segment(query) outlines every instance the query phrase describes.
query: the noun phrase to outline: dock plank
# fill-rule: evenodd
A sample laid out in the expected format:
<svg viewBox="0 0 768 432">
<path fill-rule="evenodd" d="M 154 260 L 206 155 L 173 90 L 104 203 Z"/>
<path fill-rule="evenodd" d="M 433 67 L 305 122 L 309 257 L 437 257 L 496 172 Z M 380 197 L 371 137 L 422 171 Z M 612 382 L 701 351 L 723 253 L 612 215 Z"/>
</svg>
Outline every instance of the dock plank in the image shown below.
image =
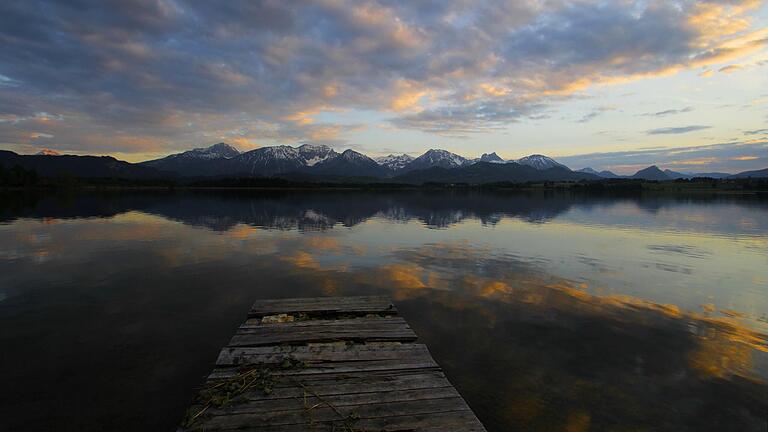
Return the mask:
<svg viewBox="0 0 768 432">
<path fill-rule="evenodd" d="M 393 370 L 358 372 L 347 372 L 316 375 L 304 375 L 300 376 L 300 382 L 321 397 L 328 395 L 386 392 L 448 387 L 452 387 L 440 369 L 415 369 L 413 370 Z M 270 394 L 265 394 L 260 391 L 250 391 L 242 396 L 247 400 L 253 400 L 277 398 L 287 398 L 304 397 L 306 393 L 305 389 L 291 380 L 278 380 Z"/>
<path fill-rule="evenodd" d="M 414 341 L 418 338 L 402 317 L 379 317 L 336 320 L 313 320 L 253 326 L 251 325 L 241 326 L 230 341 L 229 346 L 260 346 L 278 344 L 299 344 L 338 341 L 387 341 L 410 342 Z"/>
<path fill-rule="evenodd" d="M 265 300 L 255 302 L 246 319 L 229 342 L 221 351 L 203 389 L 230 388 L 234 382 L 235 395 L 227 404 L 213 404 L 202 396 L 190 410 L 195 415 L 179 431 L 224 431 L 228 430 L 274 432 L 304 431 L 458 431 L 484 431 L 483 426 L 434 360 L 425 345 L 416 343 L 416 335 L 387 297 L 361 297 Z M 270 390 L 246 386 L 244 376 L 251 380 L 251 371 L 267 374 L 270 381 Z M 277 320 L 261 318 L 281 314 L 283 319 Z"/>
<path fill-rule="evenodd" d="M 259 300 L 253 304 L 249 313 L 249 317 L 257 317 L 285 313 L 300 313 L 313 314 L 324 313 L 328 314 L 363 313 L 397 314 L 397 310 L 389 298 L 382 296 L 360 296 L 356 297 L 332 297 L 297 299 Z"/>
<path fill-rule="evenodd" d="M 214 415 L 208 419 L 206 430 L 218 429 L 225 430 L 240 429 L 245 425 L 263 423 L 274 425 L 297 425 L 306 424 L 309 420 L 328 422 L 345 420 L 337 412 L 341 412 L 343 416 L 353 415 L 358 419 L 375 419 L 385 417 L 438 414 L 469 410 L 465 402 L 458 396 L 448 398 L 375 403 L 367 403 L 347 405 L 334 405 L 335 399 L 328 401 L 334 408 L 323 405 L 310 410 L 297 405 L 292 408 L 256 412 L 248 413 L 238 413 L 226 412 L 221 415 Z"/>
<path fill-rule="evenodd" d="M 300 345 L 296 346 L 271 346 L 249 347 L 230 346 L 221 351 L 216 363 L 217 366 L 234 366 L 246 364 L 279 364 L 287 358 L 291 358 L 308 362 L 309 364 L 345 361 L 358 361 L 392 359 L 417 359 L 432 360 L 429 352 L 425 346 L 420 344 L 409 344 L 371 343 L 369 344 L 339 345 L 333 344 L 313 346 Z"/>
</svg>

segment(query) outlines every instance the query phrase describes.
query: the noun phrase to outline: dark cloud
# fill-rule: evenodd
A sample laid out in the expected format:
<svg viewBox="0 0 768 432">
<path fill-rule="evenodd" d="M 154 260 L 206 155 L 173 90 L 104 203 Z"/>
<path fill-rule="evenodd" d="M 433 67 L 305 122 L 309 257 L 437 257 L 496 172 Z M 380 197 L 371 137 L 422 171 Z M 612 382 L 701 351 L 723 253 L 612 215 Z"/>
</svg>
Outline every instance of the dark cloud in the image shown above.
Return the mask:
<svg viewBox="0 0 768 432">
<path fill-rule="evenodd" d="M 768 134 L 768 129 L 758 129 L 756 130 L 749 130 L 742 132 L 746 135 L 761 135 Z"/>
<path fill-rule="evenodd" d="M 711 128 L 711 126 L 695 125 L 679 127 L 671 127 L 652 129 L 645 132 L 650 135 L 669 134 L 682 134 L 702 130 Z"/>
<path fill-rule="evenodd" d="M 54 148 L 87 151 L 125 151 L 170 150 L 246 132 L 248 138 L 294 141 L 321 138 L 335 141 L 346 128 L 312 121 L 312 115 L 323 110 L 354 109 L 391 112 L 394 126 L 457 136 L 487 130 L 540 115 L 544 109 L 596 83 L 619 81 L 690 67 L 700 67 L 764 45 L 766 41 L 746 39 L 738 25 L 748 7 L 727 13 L 716 8 L 718 2 L 576 2 L 523 0 L 518 2 L 414 1 L 381 0 L 365 2 L 334 0 L 282 2 L 273 0 L 212 2 L 199 0 L 32 0 L 0 3 L 0 118 L 30 119 L 41 111 L 62 117 L 58 122 L 0 122 L 0 143 L 34 144 L 34 133 L 51 134 Z M 728 5 L 745 6 L 750 0 L 732 1 Z"/>
</svg>

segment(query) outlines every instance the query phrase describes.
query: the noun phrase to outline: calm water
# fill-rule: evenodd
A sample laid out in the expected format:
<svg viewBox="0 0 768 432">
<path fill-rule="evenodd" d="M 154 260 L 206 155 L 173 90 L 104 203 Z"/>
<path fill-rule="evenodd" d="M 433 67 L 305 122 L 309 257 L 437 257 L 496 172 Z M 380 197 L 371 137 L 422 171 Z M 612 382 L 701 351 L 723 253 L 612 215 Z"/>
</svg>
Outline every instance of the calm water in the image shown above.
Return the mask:
<svg viewBox="0 0 768 432">
<path fill-rule="evenodd" d="M 0 430 L 173 430 L 217 355 L 257 298 L 367 294 L 389 295 L 490 431 L 685 430 L 766 431 L 768 419 L 768 200 L 736 198 L 609 198 L 548 194 L 294 192 L 290 193 L 213 193 L 97 194 L 54 196 L 0 194 Z"/>
</svg>

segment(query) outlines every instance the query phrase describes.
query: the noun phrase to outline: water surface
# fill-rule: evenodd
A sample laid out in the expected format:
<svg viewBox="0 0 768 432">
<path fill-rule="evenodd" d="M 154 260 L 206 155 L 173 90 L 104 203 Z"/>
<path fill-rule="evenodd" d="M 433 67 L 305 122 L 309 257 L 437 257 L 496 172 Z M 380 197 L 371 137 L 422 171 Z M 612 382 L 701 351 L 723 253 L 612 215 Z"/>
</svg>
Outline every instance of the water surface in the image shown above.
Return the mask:
<svg viewBox="0 0 768 432">
<path fill-rule="evenodd" d="M 57 195 L 0 194 L 0 368 L 0 430 L 173 430 L 220 349 L 227 342 L 256 298 L 369 294 L 388 294 L 490 431 L 683 430 L 766 430 L 768 403 L 768 203 L 765 199 L 738 197 L 598 197 L 550 193 L 408 192 L 386 193 L 338 192 L 296 192 L 162 193 L 158 192 Z"/>
</svg>

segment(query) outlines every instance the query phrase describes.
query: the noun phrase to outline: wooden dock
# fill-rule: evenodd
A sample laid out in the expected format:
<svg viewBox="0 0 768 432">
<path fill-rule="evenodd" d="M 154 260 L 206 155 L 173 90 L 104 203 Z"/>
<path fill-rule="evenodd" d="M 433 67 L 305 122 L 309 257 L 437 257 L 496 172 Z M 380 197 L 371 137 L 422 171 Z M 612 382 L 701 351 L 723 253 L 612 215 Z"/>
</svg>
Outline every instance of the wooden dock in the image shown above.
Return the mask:
<svg viewBox="0 0 768 432">
<path fill-rule="evenodd" d="M 416 343 L 417 336 L 386 297 L 328 297 L 318 298 L 257 301 L 253 306 L 246 320 L 219 355 L 214 371 L 210 374 L 195 403 L 189 410 L 180 431 L 219 431 L 224 430 L 281 432 L 296 431 L 442 431 L 486 431 L 433 359 L 425 345 Z"/>
</svg>

